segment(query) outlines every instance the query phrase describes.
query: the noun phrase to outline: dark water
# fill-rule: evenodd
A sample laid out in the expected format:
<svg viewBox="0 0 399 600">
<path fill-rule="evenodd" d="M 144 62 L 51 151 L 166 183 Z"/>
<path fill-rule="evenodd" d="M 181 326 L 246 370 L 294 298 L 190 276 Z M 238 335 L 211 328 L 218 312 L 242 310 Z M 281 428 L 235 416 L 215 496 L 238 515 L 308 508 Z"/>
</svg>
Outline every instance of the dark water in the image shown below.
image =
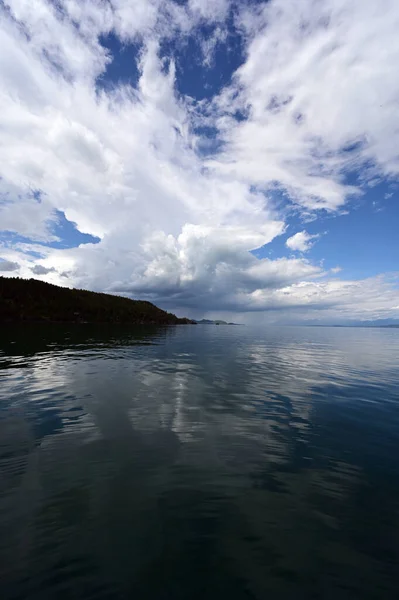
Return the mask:
<svg viewBox="0 0 399 600">
<path fill-rule="evenodd" d="M 352 598 L 398 598 L 399 589 L 399 330 L 288 328 L 262 330 L 243 327 L 187 326 L 165 329 L 109 329 L 77 326 L 8 328 L 1 331 L 0 354 L 0 566 L 1 599 L 95 598 L 179 599 Z"/>
</svg>

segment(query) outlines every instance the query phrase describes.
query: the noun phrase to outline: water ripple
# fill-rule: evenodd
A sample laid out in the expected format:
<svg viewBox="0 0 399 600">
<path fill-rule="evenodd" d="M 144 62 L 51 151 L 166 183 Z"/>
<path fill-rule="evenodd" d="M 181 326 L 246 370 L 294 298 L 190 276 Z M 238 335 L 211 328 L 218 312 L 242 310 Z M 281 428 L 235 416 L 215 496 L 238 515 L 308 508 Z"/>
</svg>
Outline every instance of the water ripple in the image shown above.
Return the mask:
<svg viewBox="0 0 399 600">
<path fill-rule="evenodd" d="M 397 572 L 399 541 L 399 330 L 288 328 L 263 330 L 240 327 L 113 328 L 109 327 L 35 326 L 5 329 L 0 346 L 0 571 L 3 598 L 221 598 L 309 597 L 370 598 L 395 598 L 399 591 Z"/>
</svg>

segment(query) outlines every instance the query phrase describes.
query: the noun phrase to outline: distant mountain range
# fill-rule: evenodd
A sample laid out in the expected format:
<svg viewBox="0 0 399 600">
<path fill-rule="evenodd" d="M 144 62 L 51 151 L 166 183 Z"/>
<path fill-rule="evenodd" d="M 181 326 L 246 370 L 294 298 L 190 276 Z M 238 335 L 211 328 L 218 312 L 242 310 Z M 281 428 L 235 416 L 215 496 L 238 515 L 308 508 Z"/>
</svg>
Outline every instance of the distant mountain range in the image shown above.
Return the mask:
<svg viewBox="0 0 399 600">
<path fill-rule="evenodd" d="M 334 325 L 340 327 L 376 327 L 395 328 L 399 327 L 399 319 L 379 319 L 381 320 L 361 321 L 356 321 L 343 325 Z"/>
<path fill-rule="evenodd" d="M 184 318 L 180 318 L 159 308 L 150 302 L 133 300 L 123 297 L 83 290 L 64 288 L 37 280 L 33 279 L 10 278 L 0 277 L 0 322 L 36 321 L 41 322 L 107 323 L 112 323 L 150 325 L 163 325 L 194 324 L 194 321 Z"/>
<path fill-rule="evenodd" d="M 395 319 L 387 318 L 388 319 L 366 320 L 368 321 L 354 320 L 348 321 L 344 323 L 332 323 L 328 324 L 315 321 L 307 321 L 302 323 L 303 325 L 312 326 L 322 326 L 345 327 L 354 327 L 373 328 L 377 327 L 388 328 L 399 328 L 399 319 Z"/>
<path fill-rule="evenodd" d="M 204 319 L 200 320 L 196 320 L 195 322 L 198 324 L 203 324 L 222 325 L 238 325 L 238 324 L 230 322 L 227 322 L 223 320 L 215 320 Z"/>
</svg>

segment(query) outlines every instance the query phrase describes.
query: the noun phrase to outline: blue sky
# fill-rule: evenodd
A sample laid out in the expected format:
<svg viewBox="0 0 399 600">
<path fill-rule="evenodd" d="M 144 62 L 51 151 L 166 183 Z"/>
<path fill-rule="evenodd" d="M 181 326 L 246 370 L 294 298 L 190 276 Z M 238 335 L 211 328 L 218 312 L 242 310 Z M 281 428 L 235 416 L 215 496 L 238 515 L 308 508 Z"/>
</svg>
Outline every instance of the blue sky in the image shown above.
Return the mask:
<svg viewBox="0 0 399 600">
<path fill-rule="evenodd" d="M 371 188 L 365 187 L 363 195 L 354 202 L 350 209 L 338 214 L 324 214 L 308 223 L 296 215 L 287 219 L 287 235 L 280 236 L 255 253 L 260 257 L 265 256 L 272 257 L 292 255 L 292 251 L 286 245 L 286 237 L 304 229 L 311 235 L 320 236 L 306 253 L 308 258 L 317 262 L 323 261 L 326 268 L 331 269 L 338 266 L 343 270 L 339 274 L 351 278 L 359 278 L 374 277 L 384 271 L 393 273 L 398 270 L 399 260 L 398 226 L 399 216 L 398 191 L 388 182 L 382 182 Z"/>
<path fill-rule="evenodd" d="M 195 317 L 225 317 L 258 322 L 339 322 L 399 317 L 398 262 L 399 129 L 397 125 L 399 83 L 396 72 L 399 55 L 399 5 L 393 0 L 383 0 L 378 8 L 373 0 L 303 0 L 242 1 L 230 0 L 108 0 L 103 2 L 70 0 L 8 0 L 0 6 L 1 83 L 0 114 L 0 273 L 10 276 L 37 277 L 45 281 L 148 299 L 169 310 Z"/>
</svg>

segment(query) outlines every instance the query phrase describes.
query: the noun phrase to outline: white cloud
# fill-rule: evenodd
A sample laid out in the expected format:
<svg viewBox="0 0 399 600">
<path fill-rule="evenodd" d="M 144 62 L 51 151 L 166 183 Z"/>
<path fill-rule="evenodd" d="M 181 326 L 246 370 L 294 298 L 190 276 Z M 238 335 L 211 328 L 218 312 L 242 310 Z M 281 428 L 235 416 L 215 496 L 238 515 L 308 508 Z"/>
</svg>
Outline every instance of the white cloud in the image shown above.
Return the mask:
<svg viewBox="0 0 399 600">
<path fill-rule="evenodd" d="M 224 152 L 210 163 L 215 170 L 260 185 L 278 184 L 284 187 L 299 204 L 310 209 L 321 208 L 331 211 L 337 210 L 356 189 L 345 183 L 345 172 L 367 164 L 370 179 L 376 174 L 394 176 L 399 175 L 399 160 L 397 150 L 399 139 L 396 114 L 399 94 L 399 80 L 396 75 L 399 52 L 399 4 L 394 0 L 335 0 L 317 1 L 275 0 L 247 9 L 237 20 L 248 36 L 247 60 L 238 71 L 230 88 L 224 90 L 213 103 L 212 114 L 222 133 L 225 143 Z M 237 124 L 234 116 L 238 110 L 248 113 L 248 119 Z"/>
<path fill-rule="evenodd" d="M 319 237 L 319 235 L 311 235 L 304 230 L 297 233 L 290 237 L 286 241 L 286 246 L 290 249 L 294 251 L 306 252 L 310 250 L 314 243 Z"/>
<path fill-rule="evenodd" d="M 223 306 L 220 310 L 211 312 L 210 316 L 254 324 L 261 325 L 265 323 L 297 323 L 304 320 L 311 320 L 315 322 L 334 324 L 352 320 L 368 320 L 384 318 L 399 318 L 399 307 L 394 305 L 398 298 L 398 279 L 393 283 L 389 277 L 380 276 L 361 280 L 335 280 L 326 281 L 320 278 L 309 281 L 302 281 L 283 287 L 266 290 L 259 290 L 235 299 L 234 310 Z M 234 315 L 238 308 L 240 312 Z"/>
<path fill-rule="evenodd" d="M 215 24 L 214 36 L 201 45 L 210 66 L 215 45 L 224 40 L 228 1 L 192 0 L 185 5 L 157 0 L 98 2 L 94 0 L 10 0 L 0 12 L 0 55 L 0 228 L 34 240 L 29 244 L 17 242 L 0 246 L 5 260 L 20 264 L 20 276 L 30 277 L 33 272 L 54 283 L 141 295 L 181 311 L 253 310 L 346 305 L 347 282 L 327 281 L 321 267 L 303 259 L 257 260 L 249 251 L 268 243 L 286 230 L 284 216 L 275 209 L 269 189 L 282 188 L 309 213 L 321 207 L 336 212 L 357 189 L 344 185 L 344 170 L 367 160 L 375 163 L 374 175 L 397 175 L 398 134 L 395 105 L 399 90 L 396 68 L 399 51 L 397 32 L 399 9 L 394 0 L 386 0 L 377 8 L 373 0 L 329 0 L 325 2 L 277 0 L 255 9 L 240 9 L 236 18 L 248 41 L 246 60 L 235 76 L 232 85 L 209 103 L 177 96 L 175 63 L 160 58 L 159 48 L 164 37 L 186 36 L 202 22 Z M 95 84 L 112 59 L 98 38 L 112 31 L 124 44 L 136 39 L 142 43 L 138 89 L 121 85 L 105 91 Z M 99 237 L 102 242 L 64 250 L 38 246 L 35 242 L 53 242 L 58 210 L 80 230 Z M 225 144 L 207 162 L 199 151 L 199 134 L 193 135 L 193 124 L 217 124 Z M 398 305 L 394 282 L 377 281 L 381 297 L 371 294 L 377 312 Z M 303 231 L 290 238 L 291 248 L 305 252 L 315 238 Z M 360 282 L 357 310 L 372 310 L 363 293 L 369 284 Z M 353 153 L 343 153 L 341 149 L 358 140 L 363 143 Z M 249 120 L 237 121 L 234 116 L 236 110 L 248 111 Z M 353 281 L 348 288 L 355 294 L 358 285 Z M 33 191 L 42 191 L 39 203 Z"/>
<path fill-rule="evenodd" d="M 228 34 L 227 29 L 224 29 L 219 26 L 215 30 L 211 36 L 204 38 L 201 42 L 201 47 L 203 55 L 203 63 L 209 68 L 213 65 L 214 55 L 218 45 L 226 41 Z"/>
<path fill-rule="evenodd" d="M 313 266 L 306 261 L 285 258 L 274 261 L 257 259 L 247 251 L 259 245 L 259 239 L 271 239 L 275 234 L 270 226 L 257 234 L 259 237 L 241 227 L 219 229 L 215 228 L 186 225 L 177 239 L 162 233 L 154 234 L 143 247 L 143 254 L 140 263 L 146 267 L 140 270 L 139 263 L 130 280 L 121 281 L 113 286 L 113 291 L 121 291 L 153 297 L 161 298 L 164 303 L 194 308 L 202 304 L 215 309 L 222 306 L 233 307 L 236 302 L 241 304 L 244 296 L 260 289 L 273 289 L 299 280 L 303 277 L 313 278 L 321 273 L 320 267 Z"/>
<path fill-rule="evenodd" d="M 363 318 L 381 318 L 389 315 L 397 317 L 399 313 L 392 315 L 391 311 L 393 302 L 398 298 L 397 279 L 394 286 L 388 278 L 380 276 L 362 280 L 341 280 L 302 282 L 278 290 L 275 295 L 274 306 L 280 309 L 287 308 L 294 306 L 298 309 L 298 316 L 314 316 L 318 315 L 322 318 L 338 319 Z"/>
</svg>

